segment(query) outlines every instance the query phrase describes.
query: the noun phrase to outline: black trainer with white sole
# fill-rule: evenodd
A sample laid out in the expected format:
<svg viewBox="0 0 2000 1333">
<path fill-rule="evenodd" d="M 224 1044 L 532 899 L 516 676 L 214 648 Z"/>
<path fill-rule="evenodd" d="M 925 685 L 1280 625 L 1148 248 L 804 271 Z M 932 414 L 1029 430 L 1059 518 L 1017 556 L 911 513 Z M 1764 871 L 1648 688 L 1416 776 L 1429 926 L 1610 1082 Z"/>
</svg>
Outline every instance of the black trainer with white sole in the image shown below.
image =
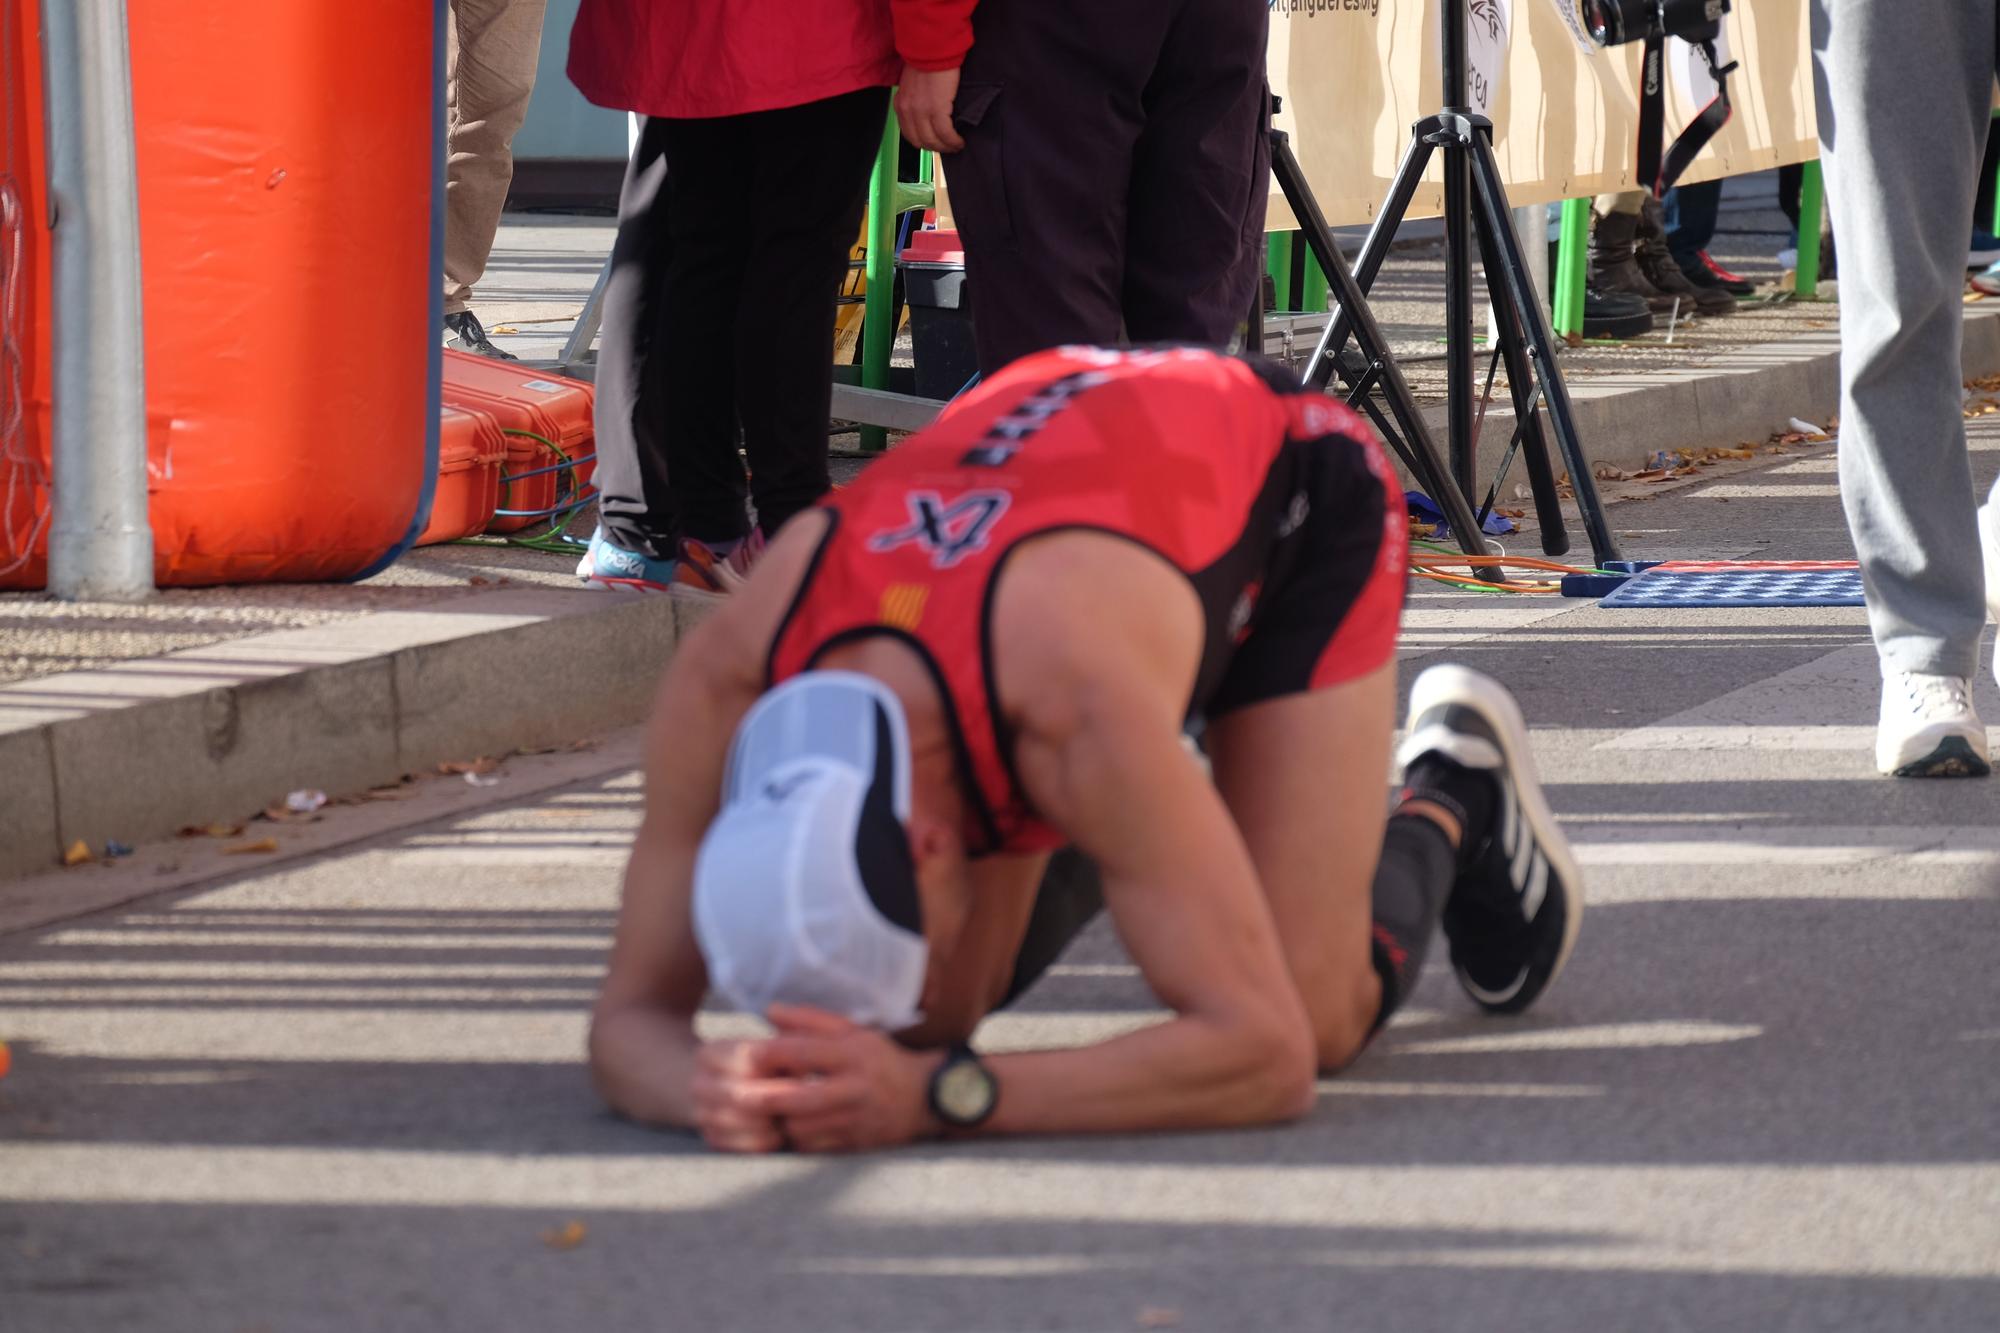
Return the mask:
<svg viewBox="0 0 2000 1333">
<path fill-rule="evenodd" d="M 1519 707 L 1501 684 L 1468 668 L 1446 664 L 1425 670 L 1413 687 L 1404 743 L 1399 753 L 1406 774 L 1431 761 L 1490 777 L 1494 790 L 1493 812 L 1484 829 L 1465 829 L 1459 873 L 1445 904 L 1442 922 L 1456 976 L 1473 1000 L 1492 1013 L 1516 1013 L 1531 1005 L 1559 975 L 1573 948 L 1584 907 L 1581 877 L 1574 856 L 1540 789 Z"/>
<path fill-rule="evenodd" d="M 492 343 L 487 331 L 474 313 L 468 310 L 447 314 L 443 317 L 445 345 L 499 361 L 515 361 L 519 358 Z"/>
</svg>

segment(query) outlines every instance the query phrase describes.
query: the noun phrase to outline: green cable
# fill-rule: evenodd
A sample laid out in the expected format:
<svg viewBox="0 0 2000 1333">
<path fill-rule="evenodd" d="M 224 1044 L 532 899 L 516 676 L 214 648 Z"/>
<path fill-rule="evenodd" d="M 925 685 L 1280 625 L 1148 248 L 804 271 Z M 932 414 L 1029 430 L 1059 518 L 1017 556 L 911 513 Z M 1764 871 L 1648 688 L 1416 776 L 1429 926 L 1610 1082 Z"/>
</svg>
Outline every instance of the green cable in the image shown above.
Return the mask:
<svg viewBox="0 0 2000 1333">
<path fill-rule="evenodd" d="M 1458 557 L 1466 554 L 1457 547 L 1413 537 L 1410 542 L 1411 547 L 1425 549 L 1445 556 Z M 1601 575 L 1617 577 L 1621 573 L 1592 566 L 1565 567 L 1575 573 Z M 1554 573 L 1554 571 L 1526 570 L 1528 574 L 1545 573 Z"/>
<path fill-rule="evenodd" d="M 458 538 L 449 543 L 492 547 L 507 546 L 560 555 L 572 555 L 584 548 L 585 543 L 567 534 L 568 525 L 588 505 L 588 501 L 579 501 L 564 509 L 559 498 L 547 530 L 527 536 L 512 534 Z M 555 442 L 535 432 L 503 427 L 503 433 L 530 439 L 542 445 L 557 458 L 557 469 L 567 465 L 573 491 L 575 465 L 566 451 Z M 508 488 L 514 481 L 503 472 L 501 478 L 501 508 L 506 507 Z M 557 471 L 558 478 L 565 474 Z"/>
<path fill-rule="evenodd" d="M 1425 571 L 1429 581 L 1466 590 L 1492 594 L 1521 595 L 1518 589 L 1501 588 L 1486 583 L 1464 580 L 1438 574 L 1434 571 Z"/>
</svg>

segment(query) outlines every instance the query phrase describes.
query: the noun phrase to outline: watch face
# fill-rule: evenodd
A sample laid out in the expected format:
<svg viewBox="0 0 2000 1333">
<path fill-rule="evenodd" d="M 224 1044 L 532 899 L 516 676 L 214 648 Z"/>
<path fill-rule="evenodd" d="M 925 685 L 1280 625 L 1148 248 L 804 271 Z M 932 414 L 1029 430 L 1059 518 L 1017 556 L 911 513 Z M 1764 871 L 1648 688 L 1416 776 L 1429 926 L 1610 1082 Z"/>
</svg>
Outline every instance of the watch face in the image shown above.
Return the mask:
<svg viewBox="0 0 2000 1333">
<path fill-rule="evenodd" d="M 936 1107 L 941 1116 L 957 1125 L 970 1126 L 978 1123 L 990 1113 L 997 1096 L 997 1087 L 990 1073 L 972 1058 L 956 1059 L 939 1072 L 935 1086 Z"/>
</svg>

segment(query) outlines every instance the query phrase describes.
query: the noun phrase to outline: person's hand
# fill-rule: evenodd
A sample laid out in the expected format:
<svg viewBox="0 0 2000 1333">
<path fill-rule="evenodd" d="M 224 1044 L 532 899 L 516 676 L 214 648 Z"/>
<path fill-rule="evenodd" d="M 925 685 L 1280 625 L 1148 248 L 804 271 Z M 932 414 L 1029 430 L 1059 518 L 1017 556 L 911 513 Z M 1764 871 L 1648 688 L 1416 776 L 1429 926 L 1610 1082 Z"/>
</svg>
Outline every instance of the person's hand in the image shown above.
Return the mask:
<svg viewBox="0 0 2000 1333">
<path fill-rule="evenodd" d="M 807 1006 L 773 1005 L 766 1016 L 780 1035 L 756 1045 L 755 1063 L 769 1075 L 745 1088 L 745 1100 L 757 1113 L 774 1118 L 779 1134 L 800 1152 L 862 1151 L 910 1142 L 937 1132 L 928 1104 L 927 1085 L 939 1054 L 908 1051 L 884 1033 Z"/>
<path fill-rule="evenodd" d="M 952 123 L 952 114 L 961 74 L 957 68 L 935 71 L 924 71 L 906 65 L 895 97 L 896 109 L 904 139 L 919 148 L 942 152 L 957 152 L 965 146 Z"/>
<path fill-rule="evenodd" d="M 705 1041 L 698 1050 L 692 1088 L 696 1129 L 712 1149 L 734 1152 L 775 1152 L 786 1146 L 785 1135 L 772 1115 L 761 1108 L 761 1101 L 789 1080 L 769 1078 L 760 1051 L 765 1041 Z"/>
</svg>

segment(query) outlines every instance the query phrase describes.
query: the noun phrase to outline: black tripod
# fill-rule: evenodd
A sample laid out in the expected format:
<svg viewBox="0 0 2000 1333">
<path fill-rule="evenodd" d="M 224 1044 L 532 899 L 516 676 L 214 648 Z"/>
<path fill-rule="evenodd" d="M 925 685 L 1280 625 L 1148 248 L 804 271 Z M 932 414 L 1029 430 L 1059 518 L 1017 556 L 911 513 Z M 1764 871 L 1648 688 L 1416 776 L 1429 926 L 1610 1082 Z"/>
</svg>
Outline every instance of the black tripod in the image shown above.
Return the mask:
<svg viewBox="0 0 2000 1333">
<path fill-rule="evenodd" d="M 1440 508 L 1463 550 L 1475 554 L 1485 551 L 1481 528 L 1517 451 L 1525 461 L 1546 554 L 1564 554 L 1570 545 L 1541 419 L 1542 408 L 1567 466 L 1595 563 L 1606 569 L 1623 559 L 1611 536 L 1555 356 L 1555 338 L 1533 290 L 1492 149 L 1492 123 L 1466 109 L 1466 0 L 1446 0 L 1442 17 L 1445 109 L 1418 122 L 1384 206 L 1371 227 L 1356 267 L 1350 271 L 1282 130 L 1270 130 L 1273 172 L 1327 281 L 1335 304 L 1305 374 L 1306 382 L 1325 390 L 1338 372 L 1349 403 L 1366 412 Z M 1443 150 L 1449 470 L 1439 462 L 1432 439 L 1365 300 L 1434 152 Z M 1477 390 L 1473 360 L 1473 235 L 1476 231 L 1497 328 L 1496 364 L 1505 364 L 1515 415 L 1514 434 L 1478 515 L 1470 510 L 1476 486 Z M 1378 388 L 1394 428 L 1373 395 Z"/>
</svg>

